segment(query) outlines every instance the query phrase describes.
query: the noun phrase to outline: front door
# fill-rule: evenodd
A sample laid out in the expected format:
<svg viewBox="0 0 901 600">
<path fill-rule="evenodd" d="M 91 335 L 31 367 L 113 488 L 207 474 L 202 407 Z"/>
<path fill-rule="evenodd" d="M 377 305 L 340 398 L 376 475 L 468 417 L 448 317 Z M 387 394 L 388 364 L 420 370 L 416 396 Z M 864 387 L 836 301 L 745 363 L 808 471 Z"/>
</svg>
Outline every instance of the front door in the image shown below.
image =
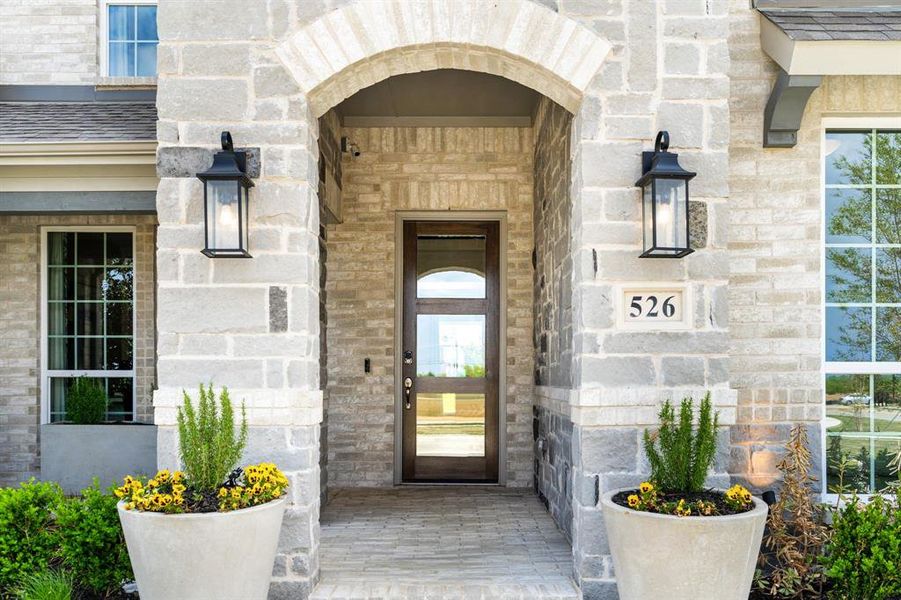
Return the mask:
<svg viewBox="0 0 901 600">
<path fill-rule="evenodd" d="M 405 221 L 403 229 L 403 325 L 401 404 L 403 417 L 403 480 L 407 482 L 496 482 L 498 478 L 499 284 L 499 224 L 495 222 L 461 222 Z"/>
</svg>

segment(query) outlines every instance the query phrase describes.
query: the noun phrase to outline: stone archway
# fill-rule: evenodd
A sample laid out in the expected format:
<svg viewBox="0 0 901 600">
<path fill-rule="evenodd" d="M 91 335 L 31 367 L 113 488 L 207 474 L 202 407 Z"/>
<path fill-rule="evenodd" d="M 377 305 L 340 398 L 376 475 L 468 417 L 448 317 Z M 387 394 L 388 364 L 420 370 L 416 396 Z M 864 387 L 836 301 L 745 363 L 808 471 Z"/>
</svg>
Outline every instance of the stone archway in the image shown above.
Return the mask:
<svg viewBox="0 0 901 600">
<path fill-rule="evenodd" d="M 473 70 L 502 76 L 537 90 L 575 114 L 588 84 L 599 70 L 611 47 L 607 41 L 575 21 L 528 0 L 508 0 L 492 3 L 464 0 L 451 3 L 408 2 L 393 0 L 389 2 L 357 2 L 330 13 L 304 26 L 280 44 L 276 52 L 307 97 L 313 116 L 318 117 L 357 91 L 394 75 L 441 68 Z"/>
<path fill-rule="evenodd" d="M 491 4 L 469 0 L 442 3 L 394 1 L 385 2 L 356 2 L 325 15 L 284 38 L 275 51 L 283 67 L 293 78 L 306 100 L 310 125 L 332 108 L 358 91 L 395 75 L 445 68 L 476 71 L 504 77 L 538 91 L 579 118 L 585 94 L 611 48 L 609 43 L 579 23 L 528 0 L 508 0 Z M 574 205 L 581 189 L 579 127 L 572 127 L 570 201 Z M 310 565 L 317 564 L 318 547 L 311 551 Z M 558 443 L 568 446 L 573 442 L 567 437 Z M 575 235 L 571 247 L 576 248 L 577 239 Z M 568 465 L 564 477 L 571 477 Z M 573 288 L 565 285 L 570 295 Z M 564 509 L 572 515 L 572 507 Z M 319 522 L 312 522 L 315 531 Z"/>
<path fill-rule="evenodd" d="M 508 0 L 489 4 L 473 0 L 439 3 L 392 1 L 386 2 L 356 2 L 327 14 L 285 37 L 274 52 L 305 98 L 311 127 L 319 117 L 358 91 L 395 75 L 446 68 L 475 71 L 500 76 L 534 89 L 575 115 L 578 122 L 589 85 L 600 70 L 611 48 L 607 41 L 577 22 L 529 0 Z M 571 177 L 569 185 L 574 206 L 581 190 L 580 127 L 573 127 L 570 147 Z M 311 551 L 310 564 L 317 565 L 318 547 Z M 559 442 L 568 446 L 572 441 L 568 438 Z M 571 247 L 576 248 L 577 239 L 575 235 Z M 565 477 L 572 477 L 568 466 Z M 565 285 L 570 295 L 573 288 Z M 319 522 L 312 522 L 315 531 Z"/>
<path fill-rule="evenodd" d="M 160 427 L 159 462 L 162 467 L 178 464 L 175 413 L 183 388 L 193 388 L 199 375 L 227 387 L 245 402 L 251 431 L 245 461 L 275 460 L 292 479 L 292 504 L 285 518 L 272 593 L 304 598 L 319 579 L 319 430 L 323 406 L 317 371 L 319 355 L 316 183 L 318 117 L 352 93 L 394 75 L 441 68 L 473 70 L 505 77 L 540 92 L 596 128 L 597 101 L 584 101 L 612 46 L 584 25 L 530 0 L 368 1 L 360 0 L 327 13 L 292 32 L 277 32 L 275 15 L 218 23 L 215 30 L 185 28 L 197 6 L 176 4 L 161 8 L 159 124 L 160 153 L 174 155 L 214 144 L 220 130 L 229 129 L 239 145 L 259 149 L 262 164 L 253 199 L 254 260 L 239 262 L 211 262 L 197 256 L 202 233 L 202 185 L 177 169 L 162 173 L 157 195 L 159 283 L 158 287 L 159 377 L 154 399 L 155 420 Z M 581 211 L 583 138 L 592 140 L 574 125 L 571 148 L 573 215 Z M 574 306 L 580 302 L 575 273 L 569 293 Z M 581 230 L 573 227 L 572 253 L 579 251 Z M 214 61 L 228 51 L 247 60 Z"/>
</svg>

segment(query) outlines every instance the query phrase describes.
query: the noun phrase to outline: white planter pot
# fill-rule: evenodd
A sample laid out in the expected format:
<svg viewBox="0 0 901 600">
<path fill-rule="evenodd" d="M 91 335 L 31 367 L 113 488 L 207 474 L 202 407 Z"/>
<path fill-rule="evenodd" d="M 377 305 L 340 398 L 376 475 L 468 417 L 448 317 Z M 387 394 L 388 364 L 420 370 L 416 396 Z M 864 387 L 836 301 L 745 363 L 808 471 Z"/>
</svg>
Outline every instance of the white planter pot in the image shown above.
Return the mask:
<svg viewBox="0 0 901 600">
<path fill-rule="evenodd" d="M 207 600 L 215 598 L 240 598 L 246 600 L 265 600 L 268 592 L 286 501 L 282 498 L 263 505 L 230 512 L 175 515 L 125 510 L 121 501 L 118 510 L 141 600 Z"/>
<path fill-rule="evenodd" d="M 768 511 L 767 505 L 755 497 L 752 511 L 735 515 L 706 517 L 680 517 L 636 511 L 614 503 L 611 498 L 623 489 L 603 494 L 601 502 L 620 600 L 663 598 L 670 600 L 747 600 L 752 582 Z"/>
</svg>

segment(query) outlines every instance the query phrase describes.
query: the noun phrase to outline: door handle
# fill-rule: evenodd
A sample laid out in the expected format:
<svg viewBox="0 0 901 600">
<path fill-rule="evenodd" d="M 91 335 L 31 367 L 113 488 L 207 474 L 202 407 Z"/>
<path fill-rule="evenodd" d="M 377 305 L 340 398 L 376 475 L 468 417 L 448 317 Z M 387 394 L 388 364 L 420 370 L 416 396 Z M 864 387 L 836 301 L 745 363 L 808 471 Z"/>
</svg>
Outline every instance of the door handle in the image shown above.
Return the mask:
<svg viewBox="0 0 901 600">
<path fill-rule="evenodd" d="M 404 391 L 405 399 L 405 409 L 411 409 L 411 394 L 413 383 L 412 379 L 410 377 L 406 377 L 403 382 Z"/>
</svg>

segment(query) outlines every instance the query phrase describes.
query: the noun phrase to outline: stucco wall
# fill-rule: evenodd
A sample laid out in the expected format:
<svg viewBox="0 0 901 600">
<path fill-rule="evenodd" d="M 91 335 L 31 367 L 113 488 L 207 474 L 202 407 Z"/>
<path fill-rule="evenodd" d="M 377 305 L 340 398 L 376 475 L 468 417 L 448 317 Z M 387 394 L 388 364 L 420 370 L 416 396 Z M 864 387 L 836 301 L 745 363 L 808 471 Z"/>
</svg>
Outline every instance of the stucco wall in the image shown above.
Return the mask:
<svg viewBox="0 0 901 600">
<path fill-rule="evenodd" d="M 394 479 L 395 241 L 395 212 L 399 210 L 498 210 L 507 212 L 507 401 L 507 481 L 510 486 L 530 486 L 532 479 L 531 403 L 532 381 L 532 135 L 531 128 L 345 128 L 341 133 L 360 146 L 361 157 L 343 156 L 343 224 L 328 225 L 327 295 L 328 333 L 328 465 L 330 486 L 391 485 Z M 372 359 L 372 373 L 363 373 L 364 358 Z"/>
<path fill-rule="evenodd" d="M 98 0 L 3 0 L 0 4 L 0 84 L 94 84 L 98 71 L 97 45 Z"/>
<path fill-rule="evenodd" d="M 41 226 L 112 225 L 136 225 L 135 287 L 136 293 L 137 329 L 135 333 L 134 364 L 136 375 L 136 420 L 152 423 L 153 415 L 151 400 L 155 376 L 155 218 L 148 216 L 35 216 L 0 216 L 0 354 L 0 477 L 0 485 L 13 485 L 32 476 L 40 477 L 39 437 L 40 413 L 40 310 Z"/>
</svg>

